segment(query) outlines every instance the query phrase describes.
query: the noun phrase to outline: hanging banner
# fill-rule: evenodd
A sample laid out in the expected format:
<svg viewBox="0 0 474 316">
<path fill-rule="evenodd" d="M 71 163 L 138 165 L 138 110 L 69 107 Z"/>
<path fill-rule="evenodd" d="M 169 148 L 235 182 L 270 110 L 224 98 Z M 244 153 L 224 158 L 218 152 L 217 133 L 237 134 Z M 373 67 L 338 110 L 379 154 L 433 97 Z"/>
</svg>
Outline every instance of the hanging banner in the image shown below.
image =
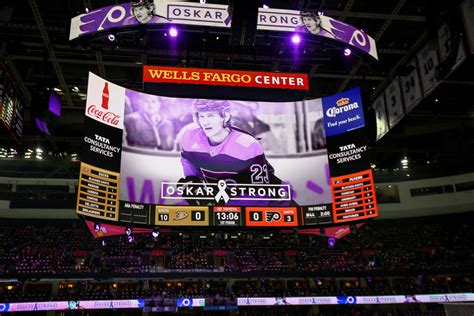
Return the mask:
<svg viewBox="0 0 474 316">
<path fill-rule="evenodd" d="M 453 42 L 452 33 L 448 24 L 444 23 L 439 27 L 438 31 L 438 35 L 440 59 L 441 63 L 445 61 L 452 50 L 456 48 L 453 47 Z M 466 59 L 466 56 L 463 43 L 461 37 L 459 41 L 459 44 L 457 48 L 457 54 L 453 65 L 451 71 L 457 69 L 462 62 Z"/>
<path fill-rule="evenodd" d="M 461 6 L 464 25 L 465 29 L 466 37 L 469 48 L 470 53 L 474 55 L 474 6 L 472 5 L 472 1 L 468 0 L 464 0 Z"/>
<path fill-rule="evenodd" d="M 399 79 L 397 76 L 388 86 L 385 91 L 386 106 L 387 110 L 389 127 L 392 128 L 402 119 L 404 115 L 403 108 L 402 97 L 399 83 Z"/>
<path fill-rule="evenodd" d="M 372 105 L 373 110 L 374 108 L 376 119 L 376 140 L 378 140 L 384 136 L 389 130 L 388 120 L 387 115 L 385 104 L 384 94 L 382 93 L 374 102 Z"/>
<path fill-rule="evenodd" d="M 440 83 L 435 76 L 436 72 L 436 68 L 439 63 L 437 52 L 436 50 L 432 49 L 430 43 L 429 43 L 423 47 L 418 54 L 417 57 L 419 68 L 419 72 L 422 85 L 423 91 L 424 96 L 427 97 Z"/>
<path fill-rule="evenodd" d="M 423 99 L 423 97 L 421 89 L 421 85 L 417 69 L 417 65 L 414 59 L 407 64 L 408 69 L 411 69 L 410 73 L 405 76 L 400 76 L 401 87 L 403 95 L 403 99 L 405 107 L 405 112 L 408 113 Z"/>
</svg>

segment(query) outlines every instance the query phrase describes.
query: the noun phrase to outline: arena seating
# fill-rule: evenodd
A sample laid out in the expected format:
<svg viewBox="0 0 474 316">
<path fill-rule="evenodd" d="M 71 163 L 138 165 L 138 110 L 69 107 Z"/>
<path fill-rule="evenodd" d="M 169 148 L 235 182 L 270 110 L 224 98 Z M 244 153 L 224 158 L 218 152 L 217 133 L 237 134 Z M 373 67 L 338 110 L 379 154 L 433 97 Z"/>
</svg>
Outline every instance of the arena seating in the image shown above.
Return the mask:
<svg viewBox="0 0 474 316">
<path fill-rule="evenodd" d="M 377 276 L 381 274 L 389 276 L 431 274 L 455 274 L 467 272 L 474 266 L 474 253 L 469 242 L 472 238 L 473 232 L 467 223 L 439 221 L 421 225 L 404 221 L 389 221 L 370 224 L 338 241 L 334 247 L 330 248 L 325 237 L 292 233 L 235 231 L 229 232 L 190 231 L 163 233 L 155 242 L 149 235 L 137 235 L 134 242 L 130 243 L 123 237 L 109 239 L 106 246 L 85 233 L 81 221 L 59 221 L 23 226 L 20 220 L 3 222 L 0 234 L 0 273 L 7 275 L 41 275 L 69 273 L 86 274 L 109 272 L 124 274 L 137 274 L 175 272 L 179 273 L 220 272 L 283 274 L 288 277 L 288 273 L 301 273 L 297 275 L 312 276 L 316 273 L 322 276 L 335 272 L 343 276 Z"/>
<path fill-rule="evenodd" d="M 21 221 L 3 221 L 0 227 L 0 272 L 5 278 L 18 279 L 18 282 L 5 282 L 0 285 L 0 301 L 57 300 L 81 299 L 132 298 L 176 299 L 183 296 L 204 297 L 213 305 L 230 304 L 239 296 L 304 296 L 420 294 L 474 292 L 474 276 L 471 271 L 474 264 L 474 251 L 469 243 L 474 233 L 467 223 L 460 222 L 458 218 L 432 218 L 421 226 L 408 220 L 396 221 L 380 221 L 368 224 L 329 247 L 326 237 L 273 231 L 174 231 L 162 233 L 156 241 L 149 235 L 136 235 L 135 242 L 129 243 L 125 237 L 110 238 L 105 246 L 84 232 L 83 222 L 73 221 L 38 222 L 23 226 Z M 120 276 L 120 281 L 90 281 L 105 276 Z M 67 274 L 80 281 L 68 281 L 61 276 Z M 49 277 L 58 278 L 58 282 L 40 280 Z M 163 281 L 152 280 L 158 274 Z M 174 281 L 167 281 L 167 274 Z M 217 280 L 225 275 L 225 280 Z"/>
</svg>

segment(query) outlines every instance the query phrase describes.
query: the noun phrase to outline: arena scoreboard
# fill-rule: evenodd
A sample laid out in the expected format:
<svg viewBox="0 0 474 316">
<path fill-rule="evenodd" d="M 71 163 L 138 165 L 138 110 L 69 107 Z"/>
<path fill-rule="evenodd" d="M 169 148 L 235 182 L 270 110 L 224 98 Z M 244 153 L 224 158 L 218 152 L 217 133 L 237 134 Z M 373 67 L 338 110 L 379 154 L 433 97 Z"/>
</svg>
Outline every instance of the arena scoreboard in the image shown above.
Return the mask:
<svg viewBox="0 0 474 316">
<path fill-rule="evenodd" d="M 152 226 L 225 227 L 314 227 L 364 220 L 378 215 L 374 184 L 370 163 L 362 102 L 359 89 L 353 89 L 325 98 L 295 102 L 272 102 L 175 98 L 147 94 L 123 88 L 90 73 L 84 124 L 84 149 L 81 160 L 76 212 L 80 215 L 100 220 Z M 222 132 L 227 138 L 219 143 L 212 142 L 210 138 Z M 225 127 L 224 121 L 215 123 L 229 118 L 232 122 L 230 127 Z M 295 119 L 299 115 L 305 119 Z"/>
</svg>

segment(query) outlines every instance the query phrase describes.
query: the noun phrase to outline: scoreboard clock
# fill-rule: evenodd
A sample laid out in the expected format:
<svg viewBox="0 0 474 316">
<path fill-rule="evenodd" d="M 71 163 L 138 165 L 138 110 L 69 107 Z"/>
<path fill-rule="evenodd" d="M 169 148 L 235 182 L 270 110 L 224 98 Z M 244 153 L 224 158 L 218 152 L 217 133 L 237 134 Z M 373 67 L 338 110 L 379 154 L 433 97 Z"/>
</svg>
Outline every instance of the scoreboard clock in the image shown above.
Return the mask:
<svg viewBox="0 0 474 316">
<path fill-rule="evenodd" d="M 246 226 L 260 226 L 267 227 L 278 226 L 282 226 L 289 227 L 298 226 L 298 213 L 296 207 L 246 207 Z"/>
<path fill-rule="evenodd" d="M 213 226 L 243 226 L 243 220 L 242 211 L 241 207 L 235 206 L 217 206 L 213 208 Z"/>
<path fill-rule="evenodd" d="M 155 207 L 155 225 L 160 226 L 209 226 L 209 212 L 208 207 L 204 206 L 203 207 L 195 206 L 165 206 L 161 205 Z"/>
</svg>

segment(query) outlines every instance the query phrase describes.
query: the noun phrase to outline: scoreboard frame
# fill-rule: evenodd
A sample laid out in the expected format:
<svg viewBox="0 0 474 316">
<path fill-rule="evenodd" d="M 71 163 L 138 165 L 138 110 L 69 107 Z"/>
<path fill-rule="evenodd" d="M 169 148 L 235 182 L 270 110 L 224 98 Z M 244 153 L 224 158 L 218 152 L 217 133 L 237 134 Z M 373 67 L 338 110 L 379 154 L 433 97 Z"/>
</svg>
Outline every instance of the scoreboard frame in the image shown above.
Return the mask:
<svg viewBox="0 0 474 316">
<path fill-rule="evenodd" d="M 266 207 L 217 205 L 213 206 L 184 206 L 154 205 L 119 201 L 118 214 L 116 219 L 108 217 L 92 216 L 88 213 L 83 215 L 93 217 L 95 221 L 108 221 L 150 227 L 208 227 L 231 228 L 300 228 L 323 227 L 341 224 L 350 224 L 367 220 L 378 216 L 378 212 L 363 217 L 359 217 L 342 223 L 333 219 L 338 215 L 333 213 L 332 204 L 328 204 L 309 206 L 270 206 Z"/>
</svg>

